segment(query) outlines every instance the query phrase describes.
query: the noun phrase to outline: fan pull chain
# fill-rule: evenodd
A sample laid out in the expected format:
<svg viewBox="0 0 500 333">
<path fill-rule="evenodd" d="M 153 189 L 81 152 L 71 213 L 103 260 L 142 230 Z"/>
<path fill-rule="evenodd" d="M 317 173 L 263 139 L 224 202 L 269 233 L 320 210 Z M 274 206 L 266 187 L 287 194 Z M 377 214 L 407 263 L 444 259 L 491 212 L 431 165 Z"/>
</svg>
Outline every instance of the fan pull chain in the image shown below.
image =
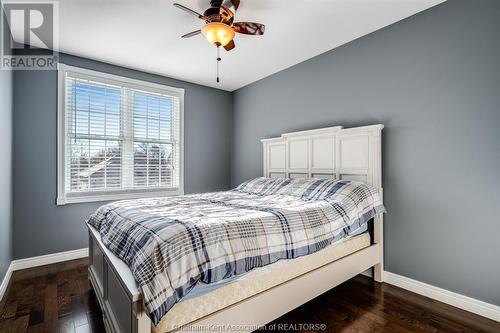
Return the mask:
<svg viewBox="0 0 500 333">
<path fill-rule="evenodd" d="M 219 64 L 221 60 L 220 55 L 220 48 L 218 44 L 217 47 L 217 78 L 216 80 L 218 84 L 220 80 L 219 79 Z"/>
</svg>

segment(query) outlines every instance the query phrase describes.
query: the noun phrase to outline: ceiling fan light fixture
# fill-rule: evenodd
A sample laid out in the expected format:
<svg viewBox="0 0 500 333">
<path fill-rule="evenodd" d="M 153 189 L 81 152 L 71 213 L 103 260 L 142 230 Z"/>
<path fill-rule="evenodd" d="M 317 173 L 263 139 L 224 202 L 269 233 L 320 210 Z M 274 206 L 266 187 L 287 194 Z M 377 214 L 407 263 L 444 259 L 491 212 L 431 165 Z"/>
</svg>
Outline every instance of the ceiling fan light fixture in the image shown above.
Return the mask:
<svg viewBox="0 0 500 333">
<path fill-rule="evenodd" d="M 218 22 L 212 22 L 205 25 L 201 30 L 202 33 L 208 41 L 209 43 L 220 46 L 225 46 L 231 42 L 235 36 L 235 32 L 232 27 L 226 24 Z"/>
</svg>

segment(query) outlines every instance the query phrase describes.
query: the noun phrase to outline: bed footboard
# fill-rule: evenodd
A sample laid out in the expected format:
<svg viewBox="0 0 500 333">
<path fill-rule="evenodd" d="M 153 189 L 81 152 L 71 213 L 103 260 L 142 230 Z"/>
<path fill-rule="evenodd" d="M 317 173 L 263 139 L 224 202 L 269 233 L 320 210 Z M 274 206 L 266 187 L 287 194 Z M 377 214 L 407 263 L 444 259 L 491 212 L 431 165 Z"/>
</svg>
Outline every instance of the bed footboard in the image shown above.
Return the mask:
<svg viewBox="0 0 500 333">
<path fill-rule="evenodd" d="M 151 332 L 151 323 L 149 317 L 144 313 L 141 296 L 136 284 L 128 269 L 123 262 L 114 262 L 116 258 L 108 254 L 109 250 L 102 246 L 96 237 L 95 231 L 89 226 L 89 278 L 94 290 L 103 314 L 103 319 L 107 333 L 147 333 Z"/>
</svg>

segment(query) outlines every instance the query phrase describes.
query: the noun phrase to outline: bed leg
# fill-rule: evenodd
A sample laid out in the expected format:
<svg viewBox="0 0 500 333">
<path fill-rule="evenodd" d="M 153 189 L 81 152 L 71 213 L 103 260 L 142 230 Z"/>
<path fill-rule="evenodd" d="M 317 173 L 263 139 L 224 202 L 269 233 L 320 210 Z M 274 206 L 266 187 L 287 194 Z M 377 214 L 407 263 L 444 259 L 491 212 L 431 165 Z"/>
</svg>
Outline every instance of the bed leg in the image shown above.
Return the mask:
<svg viewBox="0 0 500 333">
<path fill-rule="evenodd" d="M 383 281 L 383 268 L 382 264 L 378 264 L 374 266 L 374 280 L 377 282 L 382 283 Z"/>
<path fill-rule="evenodd" d="M 384 276 L 384 253 L 383 230 L 383 218 L 382 214 L 375 217 L 374 224 L 374 243 L 379 244 L 379 263 L 374 266 L 373 277 L 376 282 L 382 283 L 384 279 L 383 274 Z"/>
</svg>

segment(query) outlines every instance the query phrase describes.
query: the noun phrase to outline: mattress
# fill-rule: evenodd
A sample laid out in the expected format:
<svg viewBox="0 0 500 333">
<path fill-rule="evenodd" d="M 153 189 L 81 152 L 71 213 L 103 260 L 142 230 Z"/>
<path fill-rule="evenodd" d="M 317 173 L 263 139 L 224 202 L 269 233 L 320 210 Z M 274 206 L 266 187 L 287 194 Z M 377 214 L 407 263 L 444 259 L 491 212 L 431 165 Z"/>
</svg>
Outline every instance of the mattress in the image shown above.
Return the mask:
<svg viewBox="0 0 500 333">
<path fill-rule="evenodd" d="M 225 279 L 217 282 L 208 284 L 204 283 L 198 283 L 187 295 L 182 298 L 182 300 L 187 300 L 193 298 L 198 297 L 213 291 L 231 283 L 236 280 L 240 278 L 244 275 L 249 273 L 244 273 L 244 274 Z M 349 229 L 347 236 L 341 234 L 334 238 L 333 244 L 341 240 L 347 238 L 356 236 L 368 231 L 368 224 L 364 222 L 361 226 L 356 229 Z"/>
<path fill-rule="evenodd" d="M 152 331 L 156 333 L 164 333 L 169 332 L 243 300 L 318 268 L 369 246 L 371 242 L 369 232 L 342 240 L 322 250 L 312 254 L 294 259 L 282 260 L 270 265 L 253 270 L 224 285 L 196 297 L 186 298 L 174 305 L 161 320 L 157 326 L 152 326 Z"/>
</svg>

